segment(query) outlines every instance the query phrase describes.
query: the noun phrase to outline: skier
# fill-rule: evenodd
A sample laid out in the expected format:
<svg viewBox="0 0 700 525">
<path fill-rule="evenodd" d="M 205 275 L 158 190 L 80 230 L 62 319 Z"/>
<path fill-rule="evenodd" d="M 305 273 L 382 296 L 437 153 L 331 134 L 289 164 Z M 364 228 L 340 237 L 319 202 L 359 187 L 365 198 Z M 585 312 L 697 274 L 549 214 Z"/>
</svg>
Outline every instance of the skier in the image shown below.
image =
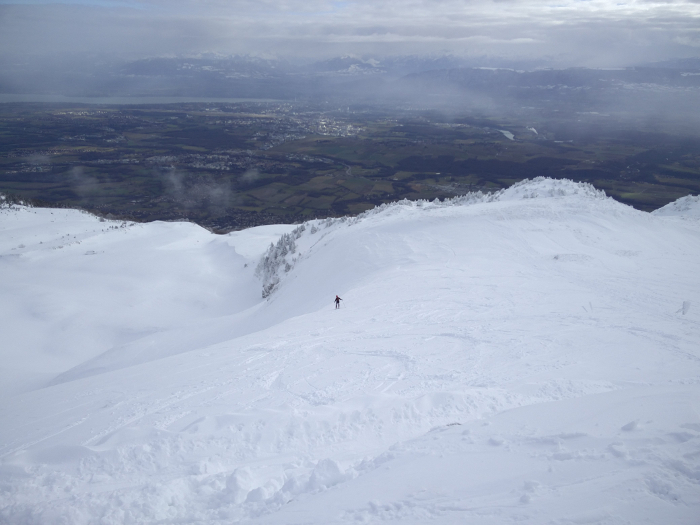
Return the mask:
<svg viewBox="0 0 700 525">
<path fill-rule="evenodd" d="M 340 301 L 342 301 L 342 299 L 337 295 L 336 294 L 335 301 L 336 309 L 340 308 L 339 307 Z"/>
</svg>

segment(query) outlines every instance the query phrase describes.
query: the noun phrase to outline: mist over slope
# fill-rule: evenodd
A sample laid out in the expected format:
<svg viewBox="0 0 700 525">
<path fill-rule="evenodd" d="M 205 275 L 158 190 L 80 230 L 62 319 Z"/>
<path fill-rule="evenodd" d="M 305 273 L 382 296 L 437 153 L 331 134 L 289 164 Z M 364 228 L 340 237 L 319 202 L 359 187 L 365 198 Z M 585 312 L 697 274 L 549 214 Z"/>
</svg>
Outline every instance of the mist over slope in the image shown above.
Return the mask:
<svg viewBox="0 0 700 525">
<path fill-rule="evenodd" d="M 624 206 L 585 184 L 536 178 L 491 195 L 472 194 L 446 202 L 398 202 L 350 218 L 313 221 L 300 227 L 262 227 L 217 237 L 189 223 L 118 224 L 69 210 L 6 208 L 0 211 L 0 310 L 3 316 L 2 377 L 15 377 L 0 400 L 0 519 L 10 523 L 334 523 L 383 521 L 457 523 L 695 523 L 700 512 L 700 309 L 700 230 L 698 198 L 687 197 L 650 214 Z M 339 310 L 332 309 L 335 293 L 344 298 Z"/>
</svg>

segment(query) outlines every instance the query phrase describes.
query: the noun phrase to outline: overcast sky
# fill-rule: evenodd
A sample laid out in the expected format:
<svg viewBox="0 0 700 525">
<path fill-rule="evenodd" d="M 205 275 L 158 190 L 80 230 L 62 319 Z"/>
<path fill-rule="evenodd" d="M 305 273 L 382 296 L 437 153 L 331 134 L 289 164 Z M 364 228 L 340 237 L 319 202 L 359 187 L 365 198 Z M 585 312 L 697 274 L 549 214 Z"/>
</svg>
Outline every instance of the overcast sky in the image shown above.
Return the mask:
<svg viewBox="0 0 700 525">
<path fill-rule="evenodd" d="M 64 53 L 135 57 L 189 55 L 202 53 L 251 54 L 264 56 L 322 58 L 347 54 L 362 55 L 438 54 L 447 53 L 462 56 L 482 56 L 549 61 L 552 65 L 610 67 L 674 58 L 700 56 L 700 0 L 645 1 L 583 0 L 369 0 L 344 1 L 308 0 L 78 0 L 71 2 L 39 0 L 0 0 L 0 53 L 7 57 L 48 56 Z"/>
</svg>

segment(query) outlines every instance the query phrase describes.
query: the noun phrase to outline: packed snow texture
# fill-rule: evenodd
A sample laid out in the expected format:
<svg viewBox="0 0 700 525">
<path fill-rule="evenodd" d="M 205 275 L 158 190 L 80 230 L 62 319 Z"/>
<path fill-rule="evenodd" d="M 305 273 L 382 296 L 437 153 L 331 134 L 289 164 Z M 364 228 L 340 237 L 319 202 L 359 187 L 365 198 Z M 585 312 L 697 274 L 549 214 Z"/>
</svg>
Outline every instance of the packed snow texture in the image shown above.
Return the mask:
<svg viewBox="0 0 700 525">
<path fill-rule="evenodd" d="M 683 197 L 653 212 L 654 215 L 661 216 L 679 216 L 688 219 L 696 219 L 700 218 L 700 196 L 690 196 Z"/>
<path fill-rule="evenodd" d="M 197 523 L 325 524 L 370 522 L 503 524 L 638 523 L 698 524 L 700 506 L 700 201 L 688 197 L 651 214 L 628 208 L 585 184 L 536 178 L 495 194 L 474 194 L 444 202 L 399 202 L 350 218 L 312 221 L 302 226 L 267 226 L 218 237 L 190 223 L 137 224 L 107 221 L 76 211 L 6 206 L 0 209 L 0 389 L 0 522 L 15 525 Z M 343 298 L 339 311 L 332 304 L 336 293 Z"/>
</svg>

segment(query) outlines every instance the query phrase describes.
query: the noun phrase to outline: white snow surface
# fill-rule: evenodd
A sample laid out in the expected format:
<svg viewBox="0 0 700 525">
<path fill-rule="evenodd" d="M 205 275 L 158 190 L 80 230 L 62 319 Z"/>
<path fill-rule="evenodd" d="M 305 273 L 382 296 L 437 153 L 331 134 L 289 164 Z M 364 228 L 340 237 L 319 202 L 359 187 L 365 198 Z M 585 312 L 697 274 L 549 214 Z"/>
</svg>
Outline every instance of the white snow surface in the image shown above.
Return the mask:
<svg viewBox="0 0 700 525">
<path fill-rule="evenodd" d="M 682 200 L 651 215 L 623 205 L 585 184 L 536 178 L 492 195 L 473 194 L 447 202 L 402 202 L 383 206 L 354 218 L 313 221 L 301 227 L 261 227 L 218 237 L 190 223 L 139 224 L 105 221 L 79 211 L 4 206 L 0 211 L 0 524 L 330 524 L 351 523 L 698 524 L 700 505 L 700 225 L 697 198 Z M 254 271 L 266 248 L 285 233 L 295 246 L 274 266 L 275 290 L 264 300 Z M 334 310 L 334 295 L 342 296 L 341 309 Z"/>
<path fill-rule="evenodd" d="M 700 196 L 695 196 L 689 195 L 672 202 L 667 205 L 652 212 L 654 215 L 661 216 L 678 216 L 689 219 L 696 219 L 700 218 Z"/>
</svg>

